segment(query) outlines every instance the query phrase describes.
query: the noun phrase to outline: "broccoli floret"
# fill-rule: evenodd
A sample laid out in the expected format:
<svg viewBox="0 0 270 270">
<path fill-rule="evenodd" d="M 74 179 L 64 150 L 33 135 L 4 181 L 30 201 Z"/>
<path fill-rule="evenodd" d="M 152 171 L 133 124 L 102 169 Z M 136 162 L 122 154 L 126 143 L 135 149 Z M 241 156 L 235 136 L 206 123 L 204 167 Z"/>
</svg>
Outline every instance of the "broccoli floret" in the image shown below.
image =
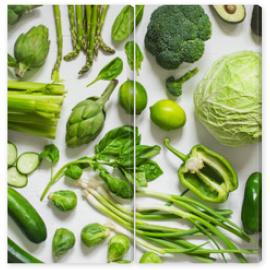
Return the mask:
<svg viewBox="0 0 270 270">
<path fill-rule="evenodd" d="M 204 52 L 204 41 L 208 40 L 211 36 L 211 24 L 207 14 L 206 14 L 201 6 L 197 5 L 163 5 L 156 9 L 152 14 L 145 38 L 145 48 L 154 55 L 159 65 L 166 69 L 174 69 L 184 62 L 192 63 L 200 59 Z"/>
<path fill-rule="evenodd" d="M 174 78 L 176 77 L 171 76 L 167 78 L 166 82 L 166 86 L 167 90 L 172 96 L 176 97 L 181 96 L 182 92 L 182 87 L 184 83 L 190 79 L 199 72 L 198 68 L 194 68 L 186 73 L 184 75 L 177 79 Z"/>
</svg>

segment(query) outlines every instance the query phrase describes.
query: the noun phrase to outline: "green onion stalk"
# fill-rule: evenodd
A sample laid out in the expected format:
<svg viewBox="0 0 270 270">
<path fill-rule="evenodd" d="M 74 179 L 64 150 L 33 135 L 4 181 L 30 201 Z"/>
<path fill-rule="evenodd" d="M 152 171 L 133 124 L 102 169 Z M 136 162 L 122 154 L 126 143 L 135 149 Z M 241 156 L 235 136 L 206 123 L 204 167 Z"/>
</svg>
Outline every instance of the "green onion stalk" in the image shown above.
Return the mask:
<svg viewBox="0 0 270 270">
<path fill-rule="evenodd" d="M 137 245 L 143 249 L 157 253 L 164 256 L 169 254 L 182 253 L 193 257 L 193 258 L 202 262 L 211 262 L 216 259 L 210 256 L 213 254 L 233 254 L 241 262 L 248 262 L 244 254 L 252 254 L 257 250 L 243 249 L 238 248 L 232 240 L 221 231 L 221 228 L 247 241 L 249 238 L 243 230 L 226 217 L 227 212 L 220 212 L 215 210 L 189 198 L 185 198 L 175 195 L 170 195 L 144 190 L 136 192 L 138 196 L 152 197 L 161 200 L 172 203 L 172 205 L 168 206 L 164 205 L 136 210 L 136 220 L 134 223 L 133 213 L 117 202 L 101 187 L 92 188 L 90 182 L 79 181 L 74 182 L 81 187 L 88 202 L 101 213 L 109 217 L 123 227 L 131 232 L 135 230 Z M 174 228 L 145 222 L 145 220 L 150 220 L 149 213 L 156 212 L 155 216 L 153 220 L 157 220 L 158 212 L 162 213 L 161 220 L 165 219 L 163 214 L 167 213 L 186 221 L 192 226 L 187 229 Z M 189 237 L 195 237 L 197 236 L 201 237 L 203 236 L 208 240 L 201 245 L 196 245 L 186 239 Z M 216 247 L 211 249 L 202 247 L 212 241 Z"/>
<path fill-rule="evenodd" d="M 8 80 L 8 128 L 17 131 L 33 135 L 49 138 L 55 138 L 57 124 L 60 117 L 61 110 L 64 99 L 65 89 L 63 84 L 52 83 L 48 84 L 42 83 L 24 82 Z"/>
</svg>

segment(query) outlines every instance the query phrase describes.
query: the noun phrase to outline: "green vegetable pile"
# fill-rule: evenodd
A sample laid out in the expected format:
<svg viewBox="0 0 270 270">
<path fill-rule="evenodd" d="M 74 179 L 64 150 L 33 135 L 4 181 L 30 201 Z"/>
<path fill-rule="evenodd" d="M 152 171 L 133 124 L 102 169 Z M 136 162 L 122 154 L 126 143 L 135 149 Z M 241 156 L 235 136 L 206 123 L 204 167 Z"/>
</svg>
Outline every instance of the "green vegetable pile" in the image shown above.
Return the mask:
<svg viewBox="0 0 270 270">
<path fill-rule="evenodd" d="M 166 205 L 143 207 L 136 210 L 136 223 L 133 218 L 134 214 L 119 204 L 108 194 L 103 190 L 97 191 L 91 187 L 91 180 L 88 184 L 82 181 L 78 183 L 82 188 L 87 201 L 100 212 L 109 217 L 129 231 L 133 232 L 135 226 L 136 238 L 136 243 L 139 247 L 156 253 L 160 255 L 180 253 L 188 255 L 201 262 L 211 262 L 215 261 L 211 254 L 221 254 L 224 260 L 227 261 L 223 254 L 228 253 L 234 254 L 237 259 L 241 262 L 247 262 L 244 254 L 252 254 L 255 250 L 239 249 L 230 238 L 223 233 L 222 229 L 235 235 L 246 241 L 250 241 L 248 235 L 227 217 L 227 212 L 222 213 L 203 204 L 193 199 L 177 195 L 172 195 L 146 190 L 141 190 L 137 192 L 137 196 L 152 197 L 167 203 Z M 190 228 L 184 229 L 157 225 L 145 221 L 158 220 L 169 220 L 172 218 L 185 220 L 190 224 Z M 206 237 L 207 241 L 212 242 L 216 248 L 212 249 L 202 248 L 207 242 L 197 245 L 185 238 L 195 236 L 200 235 Z"/>
<path fill-rule="evenodd" d="M 74 180 L 76 180 L 80 178 L 84 169 L 88 168 L 97 172 L 100 177 L 104 182 L 110 192 L 122 198 L 128 199 L 133 198 L 134 192 L 133 188 L 134 184 L 134 176 L 135 178 L 137 187 L 143 187 L 147 186 L 147 182 L 152 181 L 159 177 L 163 172 L 157 163 L 151 159 L 160 152 L 160 147 L 156 145 L 150 146 L 141 144 L 141 136 L 139 133 L 138 129 L 131 126 L 127 125 L 113 129 L 104 135 L 104 136 L 95 147 L 95 155 L 91 157 L 83 157 L 77 160 L 69 162 L 60 169 L 51 179 L 42 193 L 41 200 L 44 198 L 51 186 L 55 184 L 59 179 L 65 175 Z M 121 174 L 121 177 L 109 173 L 105 166 L 108 166 L 118 170 Z M 134 166 L 136 164 L 136 173 L 135 175 Z M 137 156 L 135 162 L 133 156 Z"/>
<path fill-rule="evenodd" d="M 107 263 L 130 264 L 130 254 L 134 243 L 143 253 L 138 262 L 144 264 L 158 264 L 182 254 L 195 262 L 210 263 L 222 260 L 226 262 L 232 258 L 245 264 L 254 254 L 259 254 L 262 226 L 262 175 L 260 171 L 251 173 L 246 182 L 241 211 L 242 228 L 232 220 L 233 211 L 221 206 L 239 185 L 238 173 L 226 157 L 209 147 L 200 143 L 190 146 L 185 141 L 181 141 L 181 147 L 191 149 L 184 154 L 171 144 L 170 139 L 183 127 L 192 134 L 185 110 L 187 104 L 180 105 L 177 100 L 182 95 L 183 85 L 200 71 L 194 66 L 180 77 L 166 73 L 167 80 L 161 73 L 156 76 L 162 83 L 168 97 L 156 101 L 151 82 L 144 85 L 136 79 L 143 72 L 142 64 L 147 58 L 137 36 L 144 13 L 144 5 L 123 5 L 110 26 L 111 39 L 117 51 L 107 45 L 102 38 L 102 32 L 110 5 L 66 5 L 72 49 L 64 57 L 65 29 L 61 5 L 51 5 L 55 28 L 55 61 L 50 74 L 52 82 L 46 83 L 23 81 L 34 70 L 44 65 L 50 49 L 49 31 L 46 25 L 32 26 L 28 32 L 20 34 L 14 46 L 14 56 L 8 54 L 8 66 L 14 69 L 17 80 L 8 80 L 8 129 L 55 140 L 59 119 L 66 92 L 60 74 L 61 60 L 70 61 L 83 53 L 86 60 L 79 72 L 79 76 L 86 74 L 91 68 L 101 49 L 105 55 L 117 53 L 115 57 L 107 62 L 87 84 L 88 97 L 75 105 L 67 118 L 65 139 L 66 147 L 84 146 L 95 141 L 92 150 L 87 149 L 87 155 L 78 157 L 78 151 L 70 153 L 76 156 L 55 170 L 61 156 L 57 146 L 51 142 L 44 144 L 39 152 L 27 151 L 19 153 L 17 145 L 8 140 L 7 170 L 8 192 L 8 214 L 26 239 L 35 244 L 44 243 L 50 231 L 52 259 L 56 262 L 71 255 L 79 241 L 84 251 L 91 251 L 105 244 L 108 252 L 102 256 Z M 198 85 L 194 93 L 195 113 L 198 119 L 220 143 L 230 146 L 237 146 L 261 141 L 262 131 L 261 54 L 251 51 L 243 51 L 224 56 L 216 61 Z M 153 55 L 160 66 L 168 70 L 176 69 L 183 63 L 194 63 L 204 55 L 205 42 L 212 36 L 212 23 L 201 5 L 160 5 L 151 15 L 144 40 L 145 49 Z M 27 188 L 28 181 L 38 169 L 48 170 L 50 177 L 40 196 L 40 202 L 47 198 L 48 206 L 66 224 L 59 226 L 51 225 L 47 233 L 47 225 L 38 211 L 39 205 L 33 206 L 30 201 L 15 189 Z M 148 109 L 149 117 L 152 122 L 151 133 L 160 132 L 164 133 L 163 148 L 166 161 L 170 159 L 169 151 L 182 161 L 174 176 L 166 174 L 155 159 L 163 149 L 157 143 L 144 144 L 139 130 L 150 99 L 151 105 Z M 241 23 L 246 17 L 245 5 L 213 5 L 213 10 L 225 23 Z M 9 238 L 8 239 L 8 263 L 43 263 Z M 39 5 L 8 5 L 8 24 L 18 28 L 20 18 Z M 75 234 L 68 226 L 63 217 L 74 214 L 84 215 L 88 219 Z M 251 28 L 254 34 L 261 36 L 261 8 L 255 4 L 251 20 Z M 102 224 L 90 213 L 81 213 L 77 206 L 82 203 L 88 203 L 108 220 Z M 180 183 L 180 190 L 170 194 L 165 191 L 160 192 L 160 187 L 156 180 L 166 181 L 165 189 L 178 179 Z M 118 106 L 121 124 L 116 127 L 107 121 L 114 119 L 114 115 L 105 120 L 110 112 L 110 106 Z M 107 81 L 107 86 L 103 92 L 94 96 L 90 93 L 99 81 Z M 48 191 L 64 178 L 68 188 Z M 126 67 L 134 73 L 128 78 L 122 77 Z M 258 247 L 254 248 L 253 234 L 258 234 Z M 118 103 L 112 98 L 118 85 Z M 34 189 L 23 194 L 38 195 Z M 80 200 L 77 191 L 81 191 L 85 200 Z M 149 74 L 156 69 L 153 64 L 148 69 Z M 106 124 L 106 133 L 101 133 Z M 248 248 L 249 241 L 253 248 Z M 119 56 L 124 55 L 125 61 Z"/>
</svg>

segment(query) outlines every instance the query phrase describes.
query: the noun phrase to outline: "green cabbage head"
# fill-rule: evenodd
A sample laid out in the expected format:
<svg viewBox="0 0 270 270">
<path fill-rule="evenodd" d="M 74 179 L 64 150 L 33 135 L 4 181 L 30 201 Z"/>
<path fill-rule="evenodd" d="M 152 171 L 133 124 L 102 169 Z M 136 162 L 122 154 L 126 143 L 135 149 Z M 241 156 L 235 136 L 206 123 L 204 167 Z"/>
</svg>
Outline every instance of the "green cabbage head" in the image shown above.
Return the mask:
<svg viewBox="0 0 270 270">
<path fill-rule="evenodd" d="M 225 56 L 215 62 L 211 68 L 195 90 L 194 97 L 195 111 L 196 115 L 201 122 L 216 139 L 222 144 L 230 146 L 238 146 L 257 142 L 261 139 L 262 127 L 262 102 L 261 98 L 262 94 L 261 75 L 261 54 L 250 51 L 242 51 Z"/>
</svg>

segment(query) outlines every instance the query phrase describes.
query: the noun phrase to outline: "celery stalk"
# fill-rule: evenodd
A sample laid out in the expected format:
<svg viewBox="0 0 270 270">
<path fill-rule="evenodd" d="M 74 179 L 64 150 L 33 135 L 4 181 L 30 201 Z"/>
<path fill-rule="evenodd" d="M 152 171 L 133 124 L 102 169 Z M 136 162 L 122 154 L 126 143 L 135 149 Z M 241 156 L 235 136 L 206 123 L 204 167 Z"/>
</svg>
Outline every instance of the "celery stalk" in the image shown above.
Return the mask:
<svg viewBox="0 0 270 270">
<path fill-rule="evenodd" d="M 62 106 L 64 99 L 65 89 L 63 84 L 59 84 L 51 83 L 47 84 L 43 83 L 12 81 L 11 79 L 8 83 L 8 128 L 17 131 L 48 138 L 55 138 L 57 123 L 60 116 Z"/>
</svg>

